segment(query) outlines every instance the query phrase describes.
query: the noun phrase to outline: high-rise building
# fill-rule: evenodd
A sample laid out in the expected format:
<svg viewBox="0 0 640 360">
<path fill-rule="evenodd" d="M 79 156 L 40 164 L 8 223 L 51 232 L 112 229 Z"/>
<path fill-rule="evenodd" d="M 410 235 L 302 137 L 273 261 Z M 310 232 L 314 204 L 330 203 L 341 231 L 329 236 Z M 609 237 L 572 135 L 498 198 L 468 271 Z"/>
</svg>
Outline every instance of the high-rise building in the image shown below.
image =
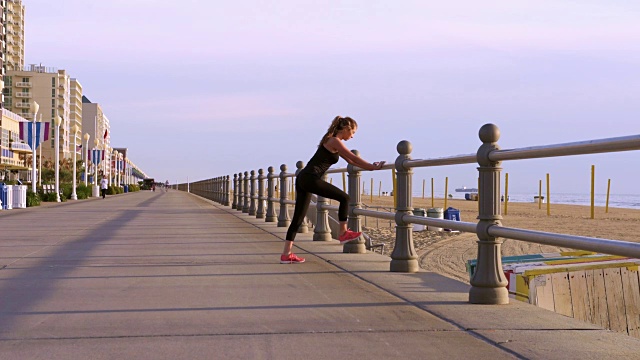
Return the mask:
<svg viewBox="0 0 640 360">
<path fill-rule="evenodd" d="M 100 104 L 91 102 L 84 94 L 82 97 L 82 121 L 83 133 L 87 133 L 90 135 L 89 144 L 90 149 L 96 148 L 95 140 L 98 140 L 97 148 L 102 150 L 106 149 L 110 149 L 110 142 L 108 134 L 110 131 L 110 127 L 109 120 L 104 113 Z"/>
<path fill-rule="evenodd" d="M 5 48 L 5 58 L 2 64 L 6 70 L 21 70 L 24 66 L 24 55 L 25 51 L 24 44 L 24 29 L 25 9 L 21 0 L 3 0 L 3 4 Z"/>
<path fill-rule="evenodd" d="M 5 108 L 19 115 L 28 120 L 32 120 L 31 105 L 35 100 L 39 105 L 39 109 L 36 121 L 49 122 L 51 131 L 48 141 L 41 144 L 38 150 L 38 155 L 41 155 L 43 160 L 55 160 L 54 150 L 55 119 L 58 115 L 61 119 L 60 130 L 60 150 L 61 158 L 71 158 L 69 135 L 71 127 L 70 110 L 70 100 L 71 80 L 65 70 L 59 70 L 41 65 L 30 65 L 21 70 L 7 70 L 5 77 Z"/>
<path fill-rule="evenodd" d="M 70 108 L 69 116 L 70 122 L 69 127 L 70 131 L 69 144 L 71 152 L 75 150 L 77 153 L 77 159 L 81 158 L 83 152 L 78 151 L 77 146 L 83 144 L 83 138 L 84 130 L 82 124 L 82 86 L 78 80 L 74 78 L 70 78 L 70 99 L 69 97 Z M 74 134 L 72 130 L 74 125 L 77 125 L 79 132 Z M 76 138 L 76 148 L 77 149 L 72 149 L 74 141 L 74 135 Z"/>
</svg>

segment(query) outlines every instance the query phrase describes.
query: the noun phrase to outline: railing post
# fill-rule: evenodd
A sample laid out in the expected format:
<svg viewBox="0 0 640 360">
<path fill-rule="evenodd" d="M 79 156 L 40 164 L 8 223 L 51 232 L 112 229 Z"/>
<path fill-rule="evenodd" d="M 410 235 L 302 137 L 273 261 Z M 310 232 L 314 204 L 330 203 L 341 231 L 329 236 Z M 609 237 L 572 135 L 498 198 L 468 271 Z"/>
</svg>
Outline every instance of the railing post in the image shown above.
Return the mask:
<svg viewBox="0 0 640 360">
<path fill-rule="evenodd" d="M 220 185 L 219 177 L 217 177 L 213 179 L 213 192 L 212 196 L 214 201 L 218 203 L 221 203 L 220 198 L 219 184 Z"/>
<path fill-rule="evenodd" d="M 236 210 L 241 211 L 242 211 L 243 207 L 243 198 L 244 200 L 243 191 L 243 175 L 241 171 L 239 174 L 238 172 L 238 184 L 237 203 Z"/>
<path fill-rule="evenodd" d="M 305 213 L 303 219 L 303 220 L 297 231 L 297 233 L 307 233 L 308 231 L 307 218 Z M 295 173 L 296 177 L 304 167 L 304 162 L 300 161 L 299 160 L 296 164 L 297 169 Z"/>
<path fill-rule="evenodd" d="M 492 124 L 484 124 L 478 134 L 482 143 L 477 153 L 479 177 L 479 212 L 477 228 L 478 244 L 477 266 L 474 274 L 470 282 L 472 286 L 469 293 L 469 302 L 477 304 L 509 304 L 508 290 L 506 287 L 508 283 L 503 271 L 501 260 L 501 239 L 488 235 L 488 229 L 493 226 L 501 226 L 500 176 L 501 172 L 500 162 L 492 162 L 489 158 L 490 152 L 501 149 L 497 145 L 500 135 L 498 127 Z"/>
<path fill-rule="evenodd" d="M 251 170 L 250 173 L 251 174 L 250 179 L 250 204 L 249 208 L 248 215 L 255 216 L 256 214 L 256 196 L 257 192 L 256 185 L 256 174 L 255 170 Z"/>
<path fill-rule="evenodd" d="M 288 184 L 286 174 L 287 167 L 285 163 L 280 166 L 281 171 L 279 176 L 280 178 L 280 208 L 277 227 L 288 227 L 290 224 L 290 219 L 288 210 L 288 206 L 285 202 L 287 199 L 288 188 Z"/>
<path fill-rule="evenodd" d="M 316 215 L 317 213 L 316 224 L 314 230 L 313 241 L 328 241 L 332 240 L 332 237 L 329 222 L 328 210 L 321 208 L 329 203 L 325 198 L 318 195 L 317 198 L 317 206 Z M 322 181 L 327 181 L 327 176 L 325 173 L 322 177 Z"/>
<path fill-rule="evenodd" d="M 249 176 L 249 172 L 245 170 L 244 174 L 243 189 L 243 205 L 242 212 L 244 213 L 248 213 L 250 208 L 249 201 L 250 194 L 249 191 L 249 185 L 250 181 Z"/>
<path fill-rule="evenodd" d="M 225 189 L 224 194 L 224 205 L 226 206 L 230 206 L 230 198 L 231 194 L 230 193 L 231 189 L 230 176 L 228 175 L 227 174 L 224 178 Z"/>
<path fill-rule="evenodd" d="M 258 172 L 258 196 L 257 200 L 258 202 L 256 214 L 256 218 L 261 219 L 265 217 L 265 210 L 264 203 L 265 201 L 263 199 L 265 195 L 264 182 L 265 177 L 263 169 L 259 169 Z"/>
<path fill-rule="evenodd" d="M 362 207 L 361 198 L 360 171 L 356 171 L 353 165 L 349 164 L 347 167 L 348 173 L 348 192 L 349 196 L 348 219 L 347 225 L 353 232 L 361 232 L 362 230 L 359 215 L 354 214 L 354 209 Z M 360 236 L 360 237 L 344 244 L 343 247 L 343 253 L 366 253 L 366 247 L 364 237 Z M 352 153 L 359 157 L 359 151 L 352 149 Z"/>
<path fill-rule="evenodd" d="M 396 224 L 396 239 L 393 251 L 391 255 L 390 272 L 416 272 L 419 270 L 418 257 L 414 247 L 412 224 L 403 221 L 403 215 L 413 215 L 412 200 L 412 169 L 404 167 L 404 160 L 411 160 L 412 145 L 409 141 L 403 140 L 398 143 L 397 148 L 399 155 L 395 162 L 395 166 L 397 177 L 396 195 L 397 203 L 396 214 L 395 218 Z"/>
<path fill-rule="evenodd" d="M 272 199 L 275 195 L 274 168 L 271 166 L 268 167 L 267 182 L 267 209 L 266 213 L 265 222 L 276 222 L 277 218 L 277 215 L 275 211 L 274 203 Z"/>
</svg>

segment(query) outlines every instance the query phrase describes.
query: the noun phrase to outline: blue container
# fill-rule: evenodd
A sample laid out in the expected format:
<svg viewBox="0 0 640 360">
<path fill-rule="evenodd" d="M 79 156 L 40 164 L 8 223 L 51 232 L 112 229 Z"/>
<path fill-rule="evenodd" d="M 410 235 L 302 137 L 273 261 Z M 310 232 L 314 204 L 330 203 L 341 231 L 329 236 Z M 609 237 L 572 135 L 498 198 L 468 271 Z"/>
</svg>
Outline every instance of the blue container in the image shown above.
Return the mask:
<svg viewBox="0 0 640 360">
<path fill-rule="evenodd" d="M 448 207 L 444 212 L 444 219 L 448 220 L 461 221 L 460 217 L 460 213 L 459 209 L 454 209 L 456 208 Z"/>
<path fill-rule="evenodd" d="M 124 193 L 128 193 L 128 185 L 124 185 Z"/>
<path fill-rule="evenodd" d="M 8 187 L 3 183 L 0 183 L 0 200 L 2 204 L 0 208 L 0 210 L 7 210 L 8 203 L 7 199 L 8 195 L 7 196 L 8 191 Z"/>
</svg>

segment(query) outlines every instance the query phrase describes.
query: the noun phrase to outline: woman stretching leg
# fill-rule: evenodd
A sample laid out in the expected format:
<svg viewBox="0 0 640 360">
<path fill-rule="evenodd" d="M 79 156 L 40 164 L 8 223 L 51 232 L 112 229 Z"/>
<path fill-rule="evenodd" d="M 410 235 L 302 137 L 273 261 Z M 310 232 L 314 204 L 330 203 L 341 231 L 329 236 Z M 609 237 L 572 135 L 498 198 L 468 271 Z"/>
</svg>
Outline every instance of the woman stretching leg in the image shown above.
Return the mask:
<svg viewBox="0 0 640 360">
<path fill-rule="evenodd" d="M 314 194 L 340 202 L 338 216 L 340 224 L 339 240 L 342 245 L 359 237 L 362 233 L 350 231 L 347 227 L 347 217 L 349 196 L 343 191 L 323 180 L 322 177 L 330 166 L 338 162 L 340 156 L 350 164 L 368 170 L 374 170 L 381 169 L 385 161 L 369 163 L 351 152 L 343 143 L 353 137 L 357 129 L 356 121 L 348 117 L 337 116 L 332 122 L 327 132 L 322 139 L 317 150 L 305 168 L 300 171 L 296 178 L 296 203 L 293 218 L 286 234 L 286 239 L 280 262 L 284 264 L 303 263 L 305 259 L 297 256 L 291 252 L 296 233 L 302 222 L 306 213 L 313 193 Z"/>
</svg>

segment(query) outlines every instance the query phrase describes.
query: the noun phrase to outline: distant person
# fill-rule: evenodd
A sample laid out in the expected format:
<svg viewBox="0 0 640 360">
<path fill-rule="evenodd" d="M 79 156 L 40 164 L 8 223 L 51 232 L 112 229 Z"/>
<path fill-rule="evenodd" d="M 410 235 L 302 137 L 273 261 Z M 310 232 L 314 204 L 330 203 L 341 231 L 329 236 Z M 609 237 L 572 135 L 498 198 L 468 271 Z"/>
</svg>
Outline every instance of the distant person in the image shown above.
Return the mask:
<svg viewBox="0 0 640 360">
<path fill-rule="evenodd" d="M 106 194 L 108 186 L 108 182 L 106 178 L 104 176 L 101 181 L 101 195 L 104 200 L 106 198 Z"/>
<path fill-rule="evenodd" d="M 165 183 L 165 192 L 167 192 L 169 188 L 169 183 L 168 179 Z"/>
<path fill-rule="evenodd" d="M 349 117 L 336 116 L 333 120 L 327 132 L 323 137 L 316 152 L 305 167 L 297 175 L 295 184 L 296 200 L 293 218 L 286 234 L 284 249 L 281 255 L 280 263 L 285 264 L 302 263 L 306 260 L 297 256 L 291 252 L 296 233 L 303 221 L 309 205 L 312 194 L 335 200 L 340 201 L 338 216 L 340 224 L 339 237 L 340 245 L 358 238 L 362 233 L 352 231 L 347 228 L 347 220 L 349 195 L 333 185 L 323 181 L 322 177 L 332 164 L 336 164 L 341 157 L 350 164 L 368 170 L 377 170 L 382 168 L 385 161 L 370 163 L 352 153 L 342 142 L 347 141 L 353 137 L 357 129 L 357 122 Z"/>
</svg>

